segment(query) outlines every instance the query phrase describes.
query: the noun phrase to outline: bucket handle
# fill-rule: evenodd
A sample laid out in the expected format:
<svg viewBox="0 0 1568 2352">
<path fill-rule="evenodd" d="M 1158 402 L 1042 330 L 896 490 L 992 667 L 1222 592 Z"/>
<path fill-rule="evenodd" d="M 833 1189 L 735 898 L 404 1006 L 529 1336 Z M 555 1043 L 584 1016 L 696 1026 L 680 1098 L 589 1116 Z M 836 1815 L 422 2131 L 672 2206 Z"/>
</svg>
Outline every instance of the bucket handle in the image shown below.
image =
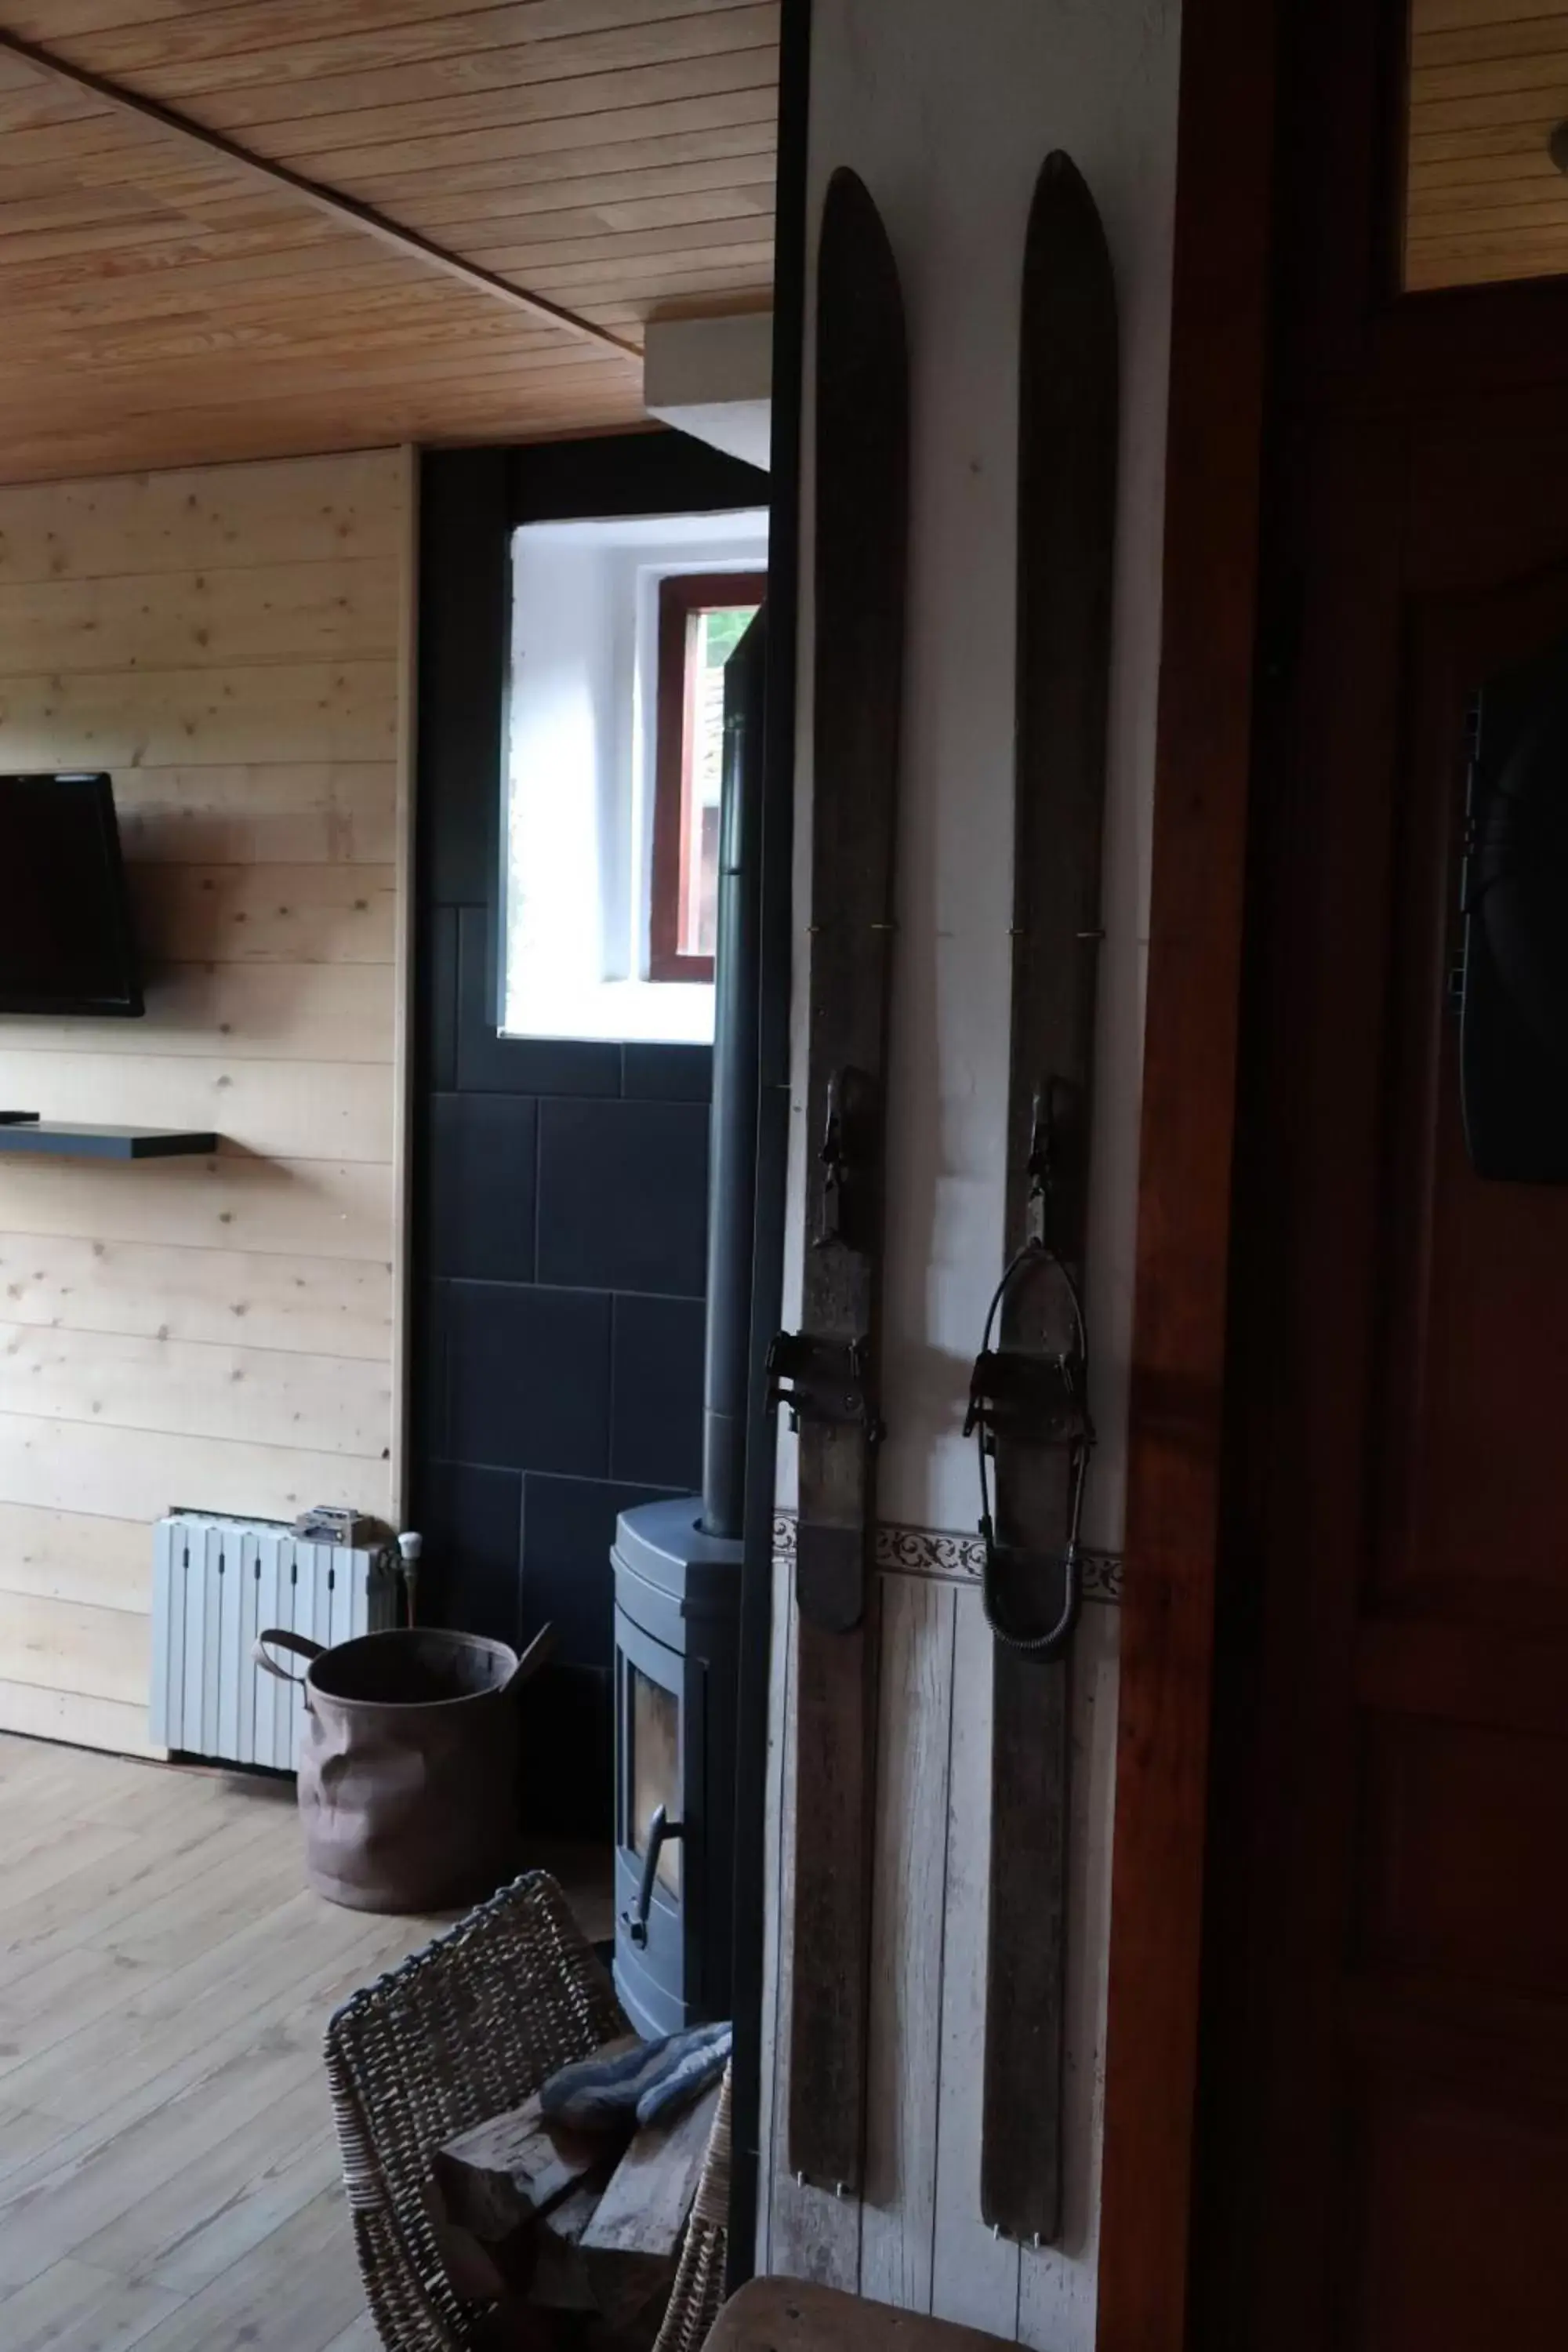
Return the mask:
<svg viewBox="0 0 1568 2352">
<path fill-rule="evenodd" d="M 290 1674 L 268 1653 L 267 1645 L 270 1643 L 306 1660 L 308 1664 L 324 1654 L 324 1645 L 304 1636 L 284 1629 L 272 1629 L 260 1633 L 255 1640 L 252 1653 L 254 1663 L 279 1679 L 293 1685 L 303 1685 L 306 1675 Z"/>
<path fill-rule="evenodd" d="M 556 1636 L 552 1622 L 547 1622 L 535 1636 L 524 1651 L 504 1686 L 508 1692 L 516 1693 L 548 1660 L 556 1647 Z"/>
</svg>

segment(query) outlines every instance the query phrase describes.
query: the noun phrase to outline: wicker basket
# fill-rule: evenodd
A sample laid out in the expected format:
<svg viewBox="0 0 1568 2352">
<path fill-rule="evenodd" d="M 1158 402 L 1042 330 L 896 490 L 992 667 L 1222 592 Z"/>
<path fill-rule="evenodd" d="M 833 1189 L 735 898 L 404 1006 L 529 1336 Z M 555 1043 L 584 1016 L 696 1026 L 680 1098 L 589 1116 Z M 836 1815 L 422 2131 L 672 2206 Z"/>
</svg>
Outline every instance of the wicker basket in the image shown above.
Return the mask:
<svg viewBox="0 0 1568 2352">
<path fill-rule="evenodd" d="M 653 2352 L 700 2352 L 724 2300 L 731 2141 L 731 2077 L 726 2068 L 708 2147 L 668 2305 Z"/>
<path fill-rule="evenodd" d="M 560 1888 L 548 1874 L 536 1871 L 503 1889 L 442 1937 L 351 1998 L 329 2021 L 325 2055 L 358 2260 L 370 2310 L 386 2352 L 471 2352 L 483 2342 L 487 2305 L 457 2296 L 440 2257 L 426 2201 L 434 2153 L 448 2138 L 528 2099 L 553 2072 L 628 2030 L 607 1975 L 580 1931 Z M 697 2352 L 721 2299 L 730 2136 L 726 2081 L 658 2352 Z"/>
</svg>

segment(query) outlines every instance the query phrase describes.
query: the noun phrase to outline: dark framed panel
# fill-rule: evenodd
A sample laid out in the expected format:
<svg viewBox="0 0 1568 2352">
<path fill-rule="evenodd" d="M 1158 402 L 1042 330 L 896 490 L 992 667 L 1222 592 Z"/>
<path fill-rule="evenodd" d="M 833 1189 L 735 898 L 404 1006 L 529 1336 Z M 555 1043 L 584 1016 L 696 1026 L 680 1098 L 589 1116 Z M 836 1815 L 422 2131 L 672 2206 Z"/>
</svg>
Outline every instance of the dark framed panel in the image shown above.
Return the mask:
<svg viewBox="0 0 1568 2352">
<path fill-rule="evenodd" d="M 1183 28 L 1151 939 L 1147 992 L 1107 2032 L 1098 2337 L 1100 2352 L 1198 2352 L 1188 2321 L 1234 1151 L 1272 236 L 1277 0 L 1186 0 Z"/>
<path fill-rule="evenodd" d="M 713 979 L 714 955 L 689 948 L 691 923 L 692 830 L 699 818 L 692 796 L 695 680 L 691 657 L 694 622 L 706 612 L 762 604 L 768 577 L 761 572 L 671 573 L 659 582 L 657 677 L 656 758 L 653 801 L 652 863 L 648 954 L 651 981 L 708 982 Z"/>
<path fill-rule="evenodd" d="M 676 434 L 661 432 L 569 444 L 429 453 L 423 458 L 409 1402 L 411 1519 L 426 1536 L 423 1593 L 430 1618 L 517 1643 L 552 1621 L 560 1639 L 555 1658 L 531 1685 L 525 1716 L 524 1817 L 535 1831 L 611 1839 L 612 1603 L 608 1549 L 619 1509 L 691 1487 L 700 1476 L 710 1051 L 706 1046 L 513 1037 L 500 1033 L 500 926 L 512 530 L 523 521 L 766 506 L 769 478 Z"/>
</svg>

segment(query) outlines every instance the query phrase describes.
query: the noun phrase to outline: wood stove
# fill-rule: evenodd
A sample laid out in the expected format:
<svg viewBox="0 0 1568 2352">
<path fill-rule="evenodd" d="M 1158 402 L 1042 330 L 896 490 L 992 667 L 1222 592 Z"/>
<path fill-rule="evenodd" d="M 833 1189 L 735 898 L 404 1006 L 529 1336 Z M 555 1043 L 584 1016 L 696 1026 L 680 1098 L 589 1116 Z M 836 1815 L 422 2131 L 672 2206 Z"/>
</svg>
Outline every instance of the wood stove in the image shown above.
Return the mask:
<svg viewBox="0 0 1568 2352">
<path fill-rule="evenodd" d="M 638 2031 L 649 2037 L 729 2014 L 741 1545 L 701 1532 L 697 1497 L 684 1497 L 643 1507 L 621 1515 L 614 1554 L 617 1746 L 616 1808 L 616 1980 L 618 1996 Z"/>
<path fill-rule="evenodd" d="M 765 656 L 764 615 L 760 613 L 726 666 L 724 765 L 719 869 L 702 1494 L 642 1506 L 621 1515 L 612 1558 L 616 1594 L 616 1983 L 620 2000 L 638 2030 L 650 2037 L 731 2014 L 735 1748 L 758 1106 L 761 744 Z"/>
</svg>

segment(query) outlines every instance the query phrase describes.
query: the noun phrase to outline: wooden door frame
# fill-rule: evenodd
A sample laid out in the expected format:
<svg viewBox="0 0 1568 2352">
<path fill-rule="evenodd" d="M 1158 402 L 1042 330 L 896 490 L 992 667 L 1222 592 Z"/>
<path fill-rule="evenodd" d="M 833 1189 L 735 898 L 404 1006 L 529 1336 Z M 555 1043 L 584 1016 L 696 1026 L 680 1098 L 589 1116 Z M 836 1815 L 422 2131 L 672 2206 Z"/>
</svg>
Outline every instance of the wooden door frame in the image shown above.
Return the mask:
<svg viewBox="0 0 1568 2352">
<path fill-rule="evenodd" d="M 1098 2352 L 1188 2352 L 1188 2250 L 1194 2187 L 1206 1820 L 1247 835 L 1270 294 L 1278 0 L 1184 0 L 1163 561 L 1164 585 L 1142 1129 L 1108 2016 Z"/>
</svg>

